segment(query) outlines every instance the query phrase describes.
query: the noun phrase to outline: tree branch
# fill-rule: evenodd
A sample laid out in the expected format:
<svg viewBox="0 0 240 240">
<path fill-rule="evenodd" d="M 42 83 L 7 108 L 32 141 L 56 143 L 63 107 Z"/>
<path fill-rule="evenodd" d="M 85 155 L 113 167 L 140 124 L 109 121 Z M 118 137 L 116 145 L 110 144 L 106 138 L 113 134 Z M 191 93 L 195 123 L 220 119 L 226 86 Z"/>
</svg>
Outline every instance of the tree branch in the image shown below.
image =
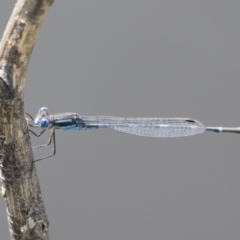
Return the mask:
<svg viewBox="0 0 240 240">
<path fill-rule="evenodd" d="M 8 23 L 0 44 L 0 171 L 2 182 L 1 194 L 5 198 L 6 202 L 9 226 L 12 239 L 48 239 L 48 228 L 49 224 L 45 210 L 35 167 L 32 163 L 33 159 L 33 155 L 26 123 L 24 116 L 24 103 L 23 101 L 26 72 L 32 50 L 39 30 L 48 10 L 53 2 L 53 0 L 18 0 Z"/>
</svg>

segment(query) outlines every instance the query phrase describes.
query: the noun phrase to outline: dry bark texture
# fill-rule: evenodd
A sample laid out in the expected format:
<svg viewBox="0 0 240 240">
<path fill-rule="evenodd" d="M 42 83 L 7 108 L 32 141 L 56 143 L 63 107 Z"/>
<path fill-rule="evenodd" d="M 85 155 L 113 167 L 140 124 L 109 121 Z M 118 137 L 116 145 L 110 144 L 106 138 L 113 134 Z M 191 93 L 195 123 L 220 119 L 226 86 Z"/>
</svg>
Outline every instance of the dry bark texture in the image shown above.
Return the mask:
<svg viewBox="0 0 240 240">
<path fill-rule="evenodd" d="M 48 10 L 52 4 L 54 0 L 18 0 L 8 23 L 0 44 L 0 175 L 2 182 L 1 193 L 6 201 L 7 212 L 11 239 L 48 239 L 49 225 L 34 164 L 32 164 L 33 156 L 29 136 L 27 129 L 27 123 L 24 117 L 24 101 L 23 101 L 26 72 L 32 50 L 39 30 Z"/>
</svg>

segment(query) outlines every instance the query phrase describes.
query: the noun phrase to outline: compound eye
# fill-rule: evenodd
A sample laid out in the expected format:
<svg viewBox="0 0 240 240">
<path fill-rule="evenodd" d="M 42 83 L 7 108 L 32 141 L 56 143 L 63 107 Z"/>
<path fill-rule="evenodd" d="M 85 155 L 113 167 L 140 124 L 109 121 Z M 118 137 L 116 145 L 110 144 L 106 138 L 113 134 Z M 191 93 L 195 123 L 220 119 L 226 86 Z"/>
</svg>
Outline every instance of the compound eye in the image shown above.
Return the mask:
<svg viewBox="0 0 240 240">
<path fill-rule="evenodd" d="M 44 118 L 39 121 L 39 126 L 42 128 L 48 128 L 50 124 L 49 120 Z"/>
<path fill-rule="evenodd" d="M 43 116 L 47 116 L 49 112 L 47 107 L 41 107 L 38 112 L 39 115 Z"/>
</svg>

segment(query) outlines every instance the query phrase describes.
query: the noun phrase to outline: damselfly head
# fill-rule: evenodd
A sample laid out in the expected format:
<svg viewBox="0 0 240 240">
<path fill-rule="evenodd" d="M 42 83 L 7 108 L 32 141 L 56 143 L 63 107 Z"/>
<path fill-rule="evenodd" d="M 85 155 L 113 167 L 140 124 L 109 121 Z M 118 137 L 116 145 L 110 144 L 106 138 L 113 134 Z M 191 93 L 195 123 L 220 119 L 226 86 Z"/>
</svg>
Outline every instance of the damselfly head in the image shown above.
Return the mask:
<svg viewBox="0 0 240 240">
<path fill-rule="evenodd" d="M 38 112 L 37 116 L 34 121 L 35 123 L 36 124 L 43 128 L 47 128 L 49 125 L 49 121 L 47 119 L 47 117 L 49 113 L 48 108 L 44 107 L 41 107 Z M 48 122 L 48 125 L 46 121 L 46 119 Z"/>
<path fill-rule="evenodd" d="M 40 117 L 44 117 L 47 116 L 49 113 L 48 108 L 46 107 L 41 107 L 38 112 L 38 115 L 42 116 Z"/>
</svg>

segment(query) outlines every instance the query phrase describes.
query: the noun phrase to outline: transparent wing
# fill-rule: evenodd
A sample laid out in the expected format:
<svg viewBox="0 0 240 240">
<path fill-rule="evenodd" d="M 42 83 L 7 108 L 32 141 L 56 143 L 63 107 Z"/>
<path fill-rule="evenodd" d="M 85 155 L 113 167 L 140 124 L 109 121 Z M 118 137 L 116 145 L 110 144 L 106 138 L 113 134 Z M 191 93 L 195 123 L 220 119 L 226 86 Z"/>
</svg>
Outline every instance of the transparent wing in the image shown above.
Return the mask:
<svg viewBox="0 0 240 240">
<path fill-rule="evenodd" d="M 124 118 L 120 117 L 100 116 L 83 116 L 81 119 L 89 128 L 93 127 L 100 128 L 105 128 L 105 127 L 121 132 L 140 136 L 149 137 L 178 137 L 189 136 L 202 133 L 206 130 L 204 125 L 200 122 L 194 119 L 184 118 Z"/>
</svg>

